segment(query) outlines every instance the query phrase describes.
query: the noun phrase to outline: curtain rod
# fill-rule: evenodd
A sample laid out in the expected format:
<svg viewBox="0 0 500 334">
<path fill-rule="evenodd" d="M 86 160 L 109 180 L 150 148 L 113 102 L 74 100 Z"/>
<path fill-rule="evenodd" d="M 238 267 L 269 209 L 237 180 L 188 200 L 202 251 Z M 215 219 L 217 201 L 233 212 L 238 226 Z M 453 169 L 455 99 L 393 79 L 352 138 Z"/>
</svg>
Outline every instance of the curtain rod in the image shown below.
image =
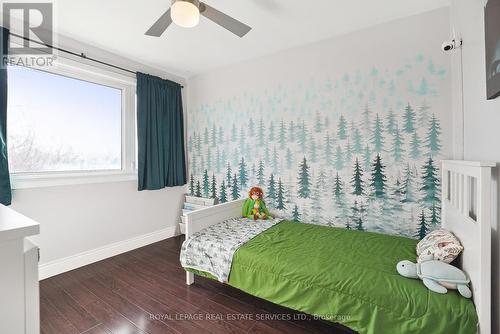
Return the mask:
<svg viewBox="0 0 500 334">
<path fill-rule="evenodd" d="M 62 48 L 58 47 L 31 39 L 27 37 L 19 35 L 15 33 L 9 32 L 10 35 L 20 38 L 24 40 L 36 43 L 50 48 L 84 59 L 97 63 L 110 67 L 117 69 L 137 75 L 136 71 L 131 70 L 109 63 L 90 57 L 87 56 L 83 53 L 78 54 L 78 53 Z M 183 84 L 180 88 L 184 88 Z"/>
</svg>

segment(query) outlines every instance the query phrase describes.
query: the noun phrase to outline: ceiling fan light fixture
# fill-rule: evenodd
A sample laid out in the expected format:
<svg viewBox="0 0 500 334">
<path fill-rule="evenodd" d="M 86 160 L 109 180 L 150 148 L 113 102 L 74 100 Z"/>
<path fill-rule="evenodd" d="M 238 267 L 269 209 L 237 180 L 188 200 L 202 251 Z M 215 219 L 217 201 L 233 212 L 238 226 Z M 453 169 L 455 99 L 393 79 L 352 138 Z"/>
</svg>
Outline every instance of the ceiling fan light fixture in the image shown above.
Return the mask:
<svg viewBox="0 0 500 334">
<path fill-rule="evenodd" d="M 199 24 L 200 17 L 199 2 L 195 0 L 178 0 L 174 1 L 171 7 L 171 17 L 173 22 L 178 25 L 185 28 L 190 28 L 194 27 Z"/>
</svg>

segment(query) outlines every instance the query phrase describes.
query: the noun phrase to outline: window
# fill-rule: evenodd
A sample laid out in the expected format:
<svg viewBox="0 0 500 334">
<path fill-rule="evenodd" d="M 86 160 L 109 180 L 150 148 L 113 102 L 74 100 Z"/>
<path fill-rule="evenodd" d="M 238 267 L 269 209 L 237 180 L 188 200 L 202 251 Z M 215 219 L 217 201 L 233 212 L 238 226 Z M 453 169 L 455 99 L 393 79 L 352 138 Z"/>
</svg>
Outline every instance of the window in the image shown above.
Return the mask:
<svg viewBox="0 0 500 334">
<path fill-rule="evenodd" d="M 15 66 L 9 66 L 8 71 L 8 137 L 9 165 L 11 173 L 14 177 L 21 178 L 31 176 L 63 177 L 68 178 L 74 177 L 132 173 L 135 159 L 135 141 L 130 139 L 135 137 L 134 99 L 131 78 L 127 78 L 129 82 L 113 81 L 112 76 L 108 77 L 74 67 L 70 69 L 59 67 L 48 72 L 30 68 Z"/>
</svg>

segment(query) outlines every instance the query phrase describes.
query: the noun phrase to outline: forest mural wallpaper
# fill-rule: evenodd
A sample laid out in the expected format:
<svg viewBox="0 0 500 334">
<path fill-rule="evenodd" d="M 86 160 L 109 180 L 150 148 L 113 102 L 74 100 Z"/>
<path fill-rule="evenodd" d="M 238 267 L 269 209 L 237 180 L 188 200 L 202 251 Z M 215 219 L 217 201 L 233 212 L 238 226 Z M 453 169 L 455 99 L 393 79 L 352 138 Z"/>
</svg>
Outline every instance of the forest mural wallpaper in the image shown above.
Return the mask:
<svg viewBox="0 0 500 334">
<path fill-rule="evenodd" d="M 289 81 L 251 93 L 246 92 L 200 104 L 189 110 L 188 156 L 189 160 L 189 191 L 192 195 L 217 198 L 223 202 L 247 196 L 248 189 L 255 184 L 264 188 L 266 204 L 282 216 L 302 222 L 421 238 L 440 225 L 440 177 L 439 160 L 447 154 L 443 151 L 442 100 L 440 88 L 447 79 L 447 68 L 428 55 L 420 53 L 401 63 L 383 67 L 371 65 L 336 76 L 317 75 L 306 80 Z"/>
</svg>

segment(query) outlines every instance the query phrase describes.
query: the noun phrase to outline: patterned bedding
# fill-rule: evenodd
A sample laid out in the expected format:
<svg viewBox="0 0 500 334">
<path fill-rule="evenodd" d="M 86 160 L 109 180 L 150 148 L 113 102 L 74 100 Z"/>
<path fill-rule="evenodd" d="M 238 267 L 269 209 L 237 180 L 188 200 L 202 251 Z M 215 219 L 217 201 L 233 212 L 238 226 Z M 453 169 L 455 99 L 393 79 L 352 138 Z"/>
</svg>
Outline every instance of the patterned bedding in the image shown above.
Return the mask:
<svg viewBox="0 0 500 334">
<path fill-rule="evenodd" d="M 220 282 L 227 283 L 234 254 L 238 248 L 261 233 L 278 223 L 278 220 L 254 221 L 247 218 L 235 218 L 208 227 L 196 233 L 184 242 L 181 249 L 180 259 L 182 267 L 205 272 L 210 274 L 217 278 Z"/>
</svg>

